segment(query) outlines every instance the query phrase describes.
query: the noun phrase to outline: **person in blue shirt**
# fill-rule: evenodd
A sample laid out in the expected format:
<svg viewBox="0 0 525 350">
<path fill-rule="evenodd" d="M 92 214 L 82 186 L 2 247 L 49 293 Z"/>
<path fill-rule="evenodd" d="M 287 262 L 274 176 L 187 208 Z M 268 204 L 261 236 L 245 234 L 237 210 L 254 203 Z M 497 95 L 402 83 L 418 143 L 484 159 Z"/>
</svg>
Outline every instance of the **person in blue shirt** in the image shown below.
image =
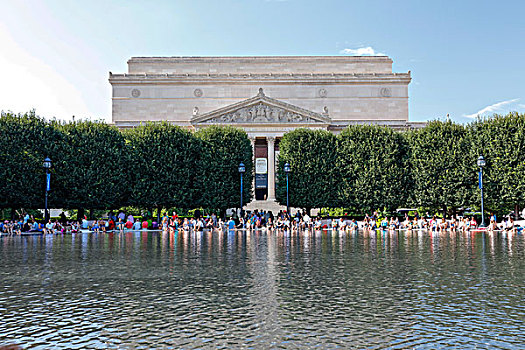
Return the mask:
<svg viewBox="0 0 525 350">
<path fill-rule="evenodd" d="M 42 232 L 43 230 L 40 224 L 35 220 L 34 220 L 32 224 L 32 226 L 30 232 Z"/>
<path fill-rule="evenodd" d="M 86 216 L 84 216 L 84 218 L 82 220 L 82 229 L 88 229 L 89 225 L 89 223 Z"/>
<path fill-rule="evenodd" d="M 139 219 L 136 219 L 134 224 L 133 225 L 132 230 L 141 230 L 142 227 L 140 222 Z"/>
<path fill-rule="evenodd" d="M 235 222 L 232 217 L 230 217 L 228 223 L 227 223 L 229 231 L 230 230 L 234 230 L 235 228 Z"/>
</svg>

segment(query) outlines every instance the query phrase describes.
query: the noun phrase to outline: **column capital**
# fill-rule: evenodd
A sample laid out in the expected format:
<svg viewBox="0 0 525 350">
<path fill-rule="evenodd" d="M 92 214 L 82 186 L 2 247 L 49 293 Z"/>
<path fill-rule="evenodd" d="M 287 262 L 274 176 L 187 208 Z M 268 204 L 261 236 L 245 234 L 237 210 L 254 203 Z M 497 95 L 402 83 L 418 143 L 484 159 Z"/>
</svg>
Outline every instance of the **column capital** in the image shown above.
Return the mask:
<svg viewBox="0 0 525 350">
<path fill-rule="evenodd" d="M 269 144 L 272 143 L 272 145 L 275 141 L 276 137 L 272 136 L 267 136 L 266 139 Z"/>
</svg>

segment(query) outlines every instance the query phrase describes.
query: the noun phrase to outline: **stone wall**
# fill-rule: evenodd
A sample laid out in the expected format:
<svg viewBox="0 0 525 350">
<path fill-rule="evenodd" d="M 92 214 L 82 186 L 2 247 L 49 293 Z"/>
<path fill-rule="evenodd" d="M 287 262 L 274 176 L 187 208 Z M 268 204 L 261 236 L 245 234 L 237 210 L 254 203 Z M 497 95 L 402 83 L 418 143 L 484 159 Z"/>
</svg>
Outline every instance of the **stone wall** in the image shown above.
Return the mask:
<svg viewBox="0 0 525 350">
<path fill-rule="evenodd" d="M 283 57 L 277 56 L 273 57 L 135 57 L 128 60 L 128 69 L 130 74 L 216 74 L 244 74 L 307 73 L 392 73 L 392 60 L 386 56 L 366 57 L 338 56 L 305 56 L 299 57 L 295 56 Z"/>
<path fill-rule="evenodd" d="M 408 85 L 411 79 L 410 73 L 391 73 L 392 60 L 387 57 L 343 57 L 308 57 L 176 58 L 133 58 L 128 61 L 129 74 L 109 74 L 113 90 L 113 122 L 117 125 L 132 124 L 142 121 L 169 120 L 181 125 L 189 125 L 195 108 L 202 114 L 230 105 L 257 95 L 259 88 L 263 88 L 267 96 L 320 114 L 327 107 L 330 118 L 339 124 L 358 120 L 374 122 L 387 121 L 408 122 Z"/>
</svg>

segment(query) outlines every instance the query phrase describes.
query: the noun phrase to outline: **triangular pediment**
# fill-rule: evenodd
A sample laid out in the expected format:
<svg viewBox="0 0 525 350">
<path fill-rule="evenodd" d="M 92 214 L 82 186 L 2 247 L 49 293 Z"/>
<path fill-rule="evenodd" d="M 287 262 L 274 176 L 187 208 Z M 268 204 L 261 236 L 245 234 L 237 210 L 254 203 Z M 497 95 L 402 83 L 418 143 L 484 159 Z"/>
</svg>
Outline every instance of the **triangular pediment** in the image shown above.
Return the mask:
<svg viewBox="0 0 525 350">
<path fill-rule="evenodd" d="M 191 123 L 196 124 L 299 124 L 330 124 L 331 120 L 325 106 L 325 113 L 322 114 L 310 111 L 282 101 L 265 96 L 261 87 L 257 96 L 239 102 L 207 113 L 201 115 L 194 113 Z"/>
</svg>

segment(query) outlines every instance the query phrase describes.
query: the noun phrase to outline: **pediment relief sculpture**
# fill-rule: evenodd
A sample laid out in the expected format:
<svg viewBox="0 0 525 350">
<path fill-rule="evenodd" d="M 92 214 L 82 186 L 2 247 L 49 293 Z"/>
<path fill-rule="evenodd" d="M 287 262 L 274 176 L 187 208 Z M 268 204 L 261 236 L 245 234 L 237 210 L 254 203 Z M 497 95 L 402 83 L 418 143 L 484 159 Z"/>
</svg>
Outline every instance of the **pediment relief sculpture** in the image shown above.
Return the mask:
<svg viewBox="0 0 525 350">
<path fill-rule="evenodd" d="M 328 124 L 331 122 L 326 106 L 322 114 L 318 113 L 275 99 L 269 97 L 265 95 L 262 88 L 260 88 L 258 94 L 252 98 L 203 114 L 193 113 L 192 124 L 240 123 L 262 123 L 293 123 L 316 124 Z"/>
<path fill-rule="evenodd" d="M 241 108 L 233 112 L 228 113 L 206 120 L 206 123 L 286 123 L 294 123 L 301 122 L 308 123 L 317 122 L 317 121 L 308 116 L 303 115 L 277 107 L 266 105 L 260 102 L 259 104 L 252 106 Z"/>
</svg>

